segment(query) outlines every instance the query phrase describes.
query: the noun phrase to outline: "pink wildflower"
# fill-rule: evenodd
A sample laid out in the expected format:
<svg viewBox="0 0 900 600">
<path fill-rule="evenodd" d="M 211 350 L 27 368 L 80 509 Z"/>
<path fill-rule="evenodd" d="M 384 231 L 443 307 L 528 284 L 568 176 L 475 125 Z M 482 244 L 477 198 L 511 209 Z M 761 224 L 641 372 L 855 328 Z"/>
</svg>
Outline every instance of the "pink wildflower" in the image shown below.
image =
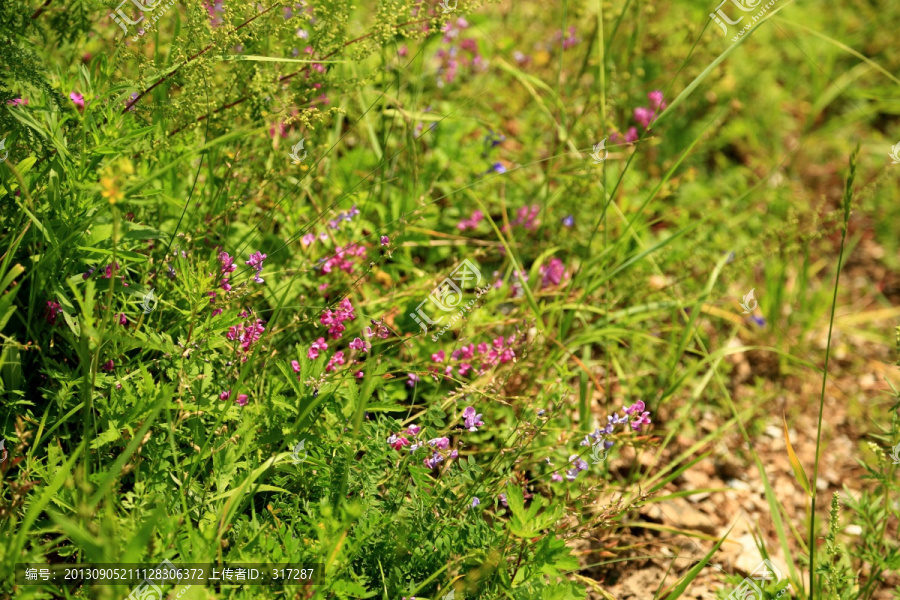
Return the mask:
<svg viewBox="0 0 900 600">
<path fill-rule="evenodd" d="M 46 306 L 45 317 L 47 321 L 50 325 L 57 325 L 57 318 L 60 313 L 62 313 L 61 305 L 55 301 L 47 301 Z"/>
<path fill-rule="evenodd" d="M 247 405 L 248 400 L 248 395 L 244 394 L 240 394 L 235 401 L 238 405 L 242 407 Z"/>
<path fill-rule="evenodd" d="M 72 91 L 69 96 L 72 101 L 79 111 L 83 111 L 85 107 L 85 103 L 83 95 L 77 92 Z"/>
<path fill-rule="evenodd" d="M 345 364 L 344 354 L 343 351 L 337 351 L 331 358 L 328 363 L 326 367 L 326 372 L 330 372 L 335 371 L 337 367 Z"/>
<path fill-rule="evenodd" d="M 321 350 L 325 350 L 328 346 L 326 342 L 324 337 L 320 337 L 317 341 L 312 344 L 308 351 L 308 357 L 311 361 L 317 359 Z"/>
</svg>

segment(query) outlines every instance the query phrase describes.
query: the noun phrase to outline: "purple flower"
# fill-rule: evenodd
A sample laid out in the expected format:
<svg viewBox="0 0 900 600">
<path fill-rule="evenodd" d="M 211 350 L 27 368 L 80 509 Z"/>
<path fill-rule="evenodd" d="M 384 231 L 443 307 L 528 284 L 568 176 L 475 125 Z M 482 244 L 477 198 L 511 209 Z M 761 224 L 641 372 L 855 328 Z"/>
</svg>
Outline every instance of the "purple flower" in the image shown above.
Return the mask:
<svg viewBox="0 0 900 600">
<path fill-rule="evenodd" d="M 407 428 L 407 433 L 410 435 L 414 436 L 418 434 L 421 430 L 421 427 L 417 425 L 412 425 Z"/>
<path fill-rule="evenodd" d="M 503 164 L 499 162 L 495 162 L 492 166 L 490 170 L 495 172 L 499 174 L 503 174 L 507 172 L 506 168 Z"/>
<path fill-rule="evenodd" d="M 391 243 L 388 236 L 381 236 L 380 241 L 381 245 L 383 246 L 387 246 Z"/>
<path fill-rule="evenodd" d="M 450 443 L 449 438 L 445 437 L 435 438 L 427 442 L 429 446 L 435 447 L 439 449 L 447 449 Z"/>
<path fill-rule="evenodd" d="M 101 369 L 107 372 L 109 372 L 113 371 L 115 367 L 114 362 L 111 358 L 110 360 L 105 363 L 105 364 L 101 366 Z"/>
<path fill-rule="evenodd" d="M 551 480 L 555 482 L 562 482 L 563 480 L 562 476 L 557 473 L 559 472 L 554 471 L 551 476 Z"/>
<path fill-rule="evenodd" d="M 431 355 L 431 359 L 433 362 L 437 362 L 439 363 L 444 361 L 446 356 L 444 351 L 442 350 L 440 351 Z"/>
<path fill-rule="evenodd" d="M 482 414 L 476 414 L 476 410 L 471 406 L 464 408 L 463 414 L 466 428 L 471 432 L 476 432 L 478 427 L 485 425 L 481 420 Z"/>
<path fill-rule="evenodd" d="M 569 461 L 574 466 L 566 471 L 566 477 L 569 482 L 574 481 L 580 471 L 587 470 L 589 465 L 577 455 L 570 455 Z"/>
<path fill-rule="evenodd" d="M 263 263 L 267 256 L 267 255 L 257 251 L 248 258 L 250 259 L 244 262 L 253 268 L 256 272 L 254 276 L 253 281 L 257 283 L 262 283 L 265 281 L 259 276 L 263 269 Z"/>
<path fill-rule="evenodd" d="M 235 401 L 238 405 L 242 407 L 247 405 L 248 400 L 248 396 L 245 394 L 240 394 Z"/>
<path fill-rule="evenodd" d="M 504 507 L 508 507 L 507 497 L 505 493 L 500 493 L 498 497 L 500 501 Z"/>
<path fill-rule="evenodd" d="M 443 456 L 436 452 L 435 452 L 431 458 L 427 458 L 423 461 L 426 467 L 430 469 L 435 468 L 438 464 L 444 460 Z"/>
<path fill-rule="evenodd" d="M 618 424 L 622 424 L 628 422 L 628 418 L 624 416 L 620 418 L 617 413 L 612 413 L 614 414 L 608 417 L 608 427 L 610 427 Z"/>
<path fill-rule="evenodd" d="M 225 390 L 220 393 L 219 398 L 219 399 L 224 401 L 225 400 L 229 399 L 232 393 L 230 390 Z"/>
<path fill-rule="evenodd" d="M 562 221 L 562 223 L 565 227 L 570 228 L 574 225 L 574 219 L 573 215 L 567 215 Z"/>
<path fill-rule="evenodd" d="M 761 327 L 765 326 L 766 322 L 766 321 L 763 317 L 754 315 L 751 315 L 750 319 L 754 322 L 759 326 Z"/>
<path fill-rule="evenodd" d="M 477 497 L 473 497 L 472 501 L 469 508 L 473 508 L 473 509 L 481 503 L 480 499 Z"/>
<path fill-rule="evenodd" d="M 407 384 L 408 387 L 413 387 L 417 384 L 416 383 L 420 381 L 420 379 L 417 374 L 413 373 L 408 373 L 408 377 Z"/>
</svg>

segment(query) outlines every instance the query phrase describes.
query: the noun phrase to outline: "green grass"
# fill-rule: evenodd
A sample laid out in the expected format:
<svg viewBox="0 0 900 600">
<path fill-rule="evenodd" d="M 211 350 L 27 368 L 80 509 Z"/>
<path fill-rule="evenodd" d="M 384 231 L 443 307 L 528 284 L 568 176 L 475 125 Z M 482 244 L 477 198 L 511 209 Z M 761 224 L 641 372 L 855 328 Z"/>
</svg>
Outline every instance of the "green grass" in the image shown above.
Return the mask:
<svg viewBox="0 0 900 600">
<path fill-rule="evenodd" d="M 735 44 L 708 18 L 713 6 L 634 2 L 462 3 L 447 17 L 429 4 L 310 3 L 312 22 L 290 5 L 225 1 L 219 27 L 196 0 L 175 5 L 134 43 L 107 15 L 114 7 L 75 0 L 0 7 L 0 134 L 10 155 L 0 166 L 0 430 L 9 453 L 0 475 L 0 595 L 18 598 L 122 598 L 133 586 L 18 585 L 12 577 L 16 563 L 294 563 L 318 566 L 316 587 L 165 587 L 166 597 L 442 598 L 608 598 L 618 579 L 658 553 L 639 544 L 644 529 L 661 545 L 674 527 L 640 521 L 640 507 L 702 490 L 681 484 L 683 474 L 726 447 L 747 466 L 756 465 L 768 507 L 769 548 L 788 568 L 770 596 L 789 583 L 792 598 L 881 598 L 897 585 L 897 485 L 884 450 L 900 442 L 897 394 L 869 398 L 850 381 L 872 360 L 895 360 L 891 279 L 897 272 L 898 179 L 888 154 L 900 135 L 894 3 L 849 1 L 825 8 L 783 0 Z M 436 342 L 409 316 L 464 259 L 473 262 L 490 290 Z M 865 479 L 849 482 L 830 512 L 815 500 L 820 460 L 835 429 L 827 385 L 835 385 Z M 811 479 L 809 513 L 796 515 L 775 492 L 776 466 L 754 444 L 767 424 L 780 427 L 781 407 L 789 428 L 817 419 L 818 427 L 791 436 L 798 472 Z M 711 571 L 726 537 L 686 532 L 696 551 L 689 569 L 669 559 L 649 597 L 674 600 L 714 576 L 722 598 L 741 582 Z M 636 431 L 620 425 L 608 460 L 594 465 L 583 437 L 640 399 L 653 422 Z M 419 425 L 418 442 L 448 437 L 437 469 L 422 465 L 432 450 L 391 449 L 386 439 Z M 515 358 L 450 358 L 453 351 L 502 339 Z M 347 298 L 355 313 L 340 337 L 331 336 L 321 318 Z M 661 90 L 667 104 L 647 130 L 633 112 Z M 221 250 L 235 258 L 230 291 L 222 288 Z M 260 284 L 245 262 L 256 250 L 267 254 Z M 236 341 L 258 318 L 265 327 L 243 352 Z M 447 42 L 439 30 L 464 14 L 469 24 Z M 752 321 L 738 303 L 751 288 L 760 302 Z M 736 385 L 738 356 L 751 359 L 751 381 Z M 574 454 L 589 463 L 571 482 L 564 476 Z M 818 401 L 798 394 L 798 382 L 822 385 Z M 463 409 L 472 405 L 485 423 L 469 432 Z M 296 166 L 287 154 L 303 138 L 308 158 Z M 442 55 L 453 46 L 461 65 L 453 78 Z M 610 156 L 600 165 L 588 157 L 603 138 Z M 309 457 L 295 465 L 290 450 L 303 439 Z M 159 303 L 146 315 L 140 302 L 152 288 Z M 320 336 L 329 344 L 317 359 L 306 355 Z M 456 226 L 478 210 L 484 217 L 471 229 Z M 841 519 L 863 531 L 855 540 L 842 533 Z M 364 351 L 348 347 L 355 337 L 372 344 Z M 634 143 L 614 139 L 634 125 Z M 494 147 L 484 141 L 493 131 L 506 137 Z M 462 305 L 476 298 L 471 285 L 463 289 Z M 325 370 L 338 350 L 346 362 Z M 578 39 L 561 50 L 570 26 Z M 68 97 L 83 93 L 83 111 Z"/>
</svg>

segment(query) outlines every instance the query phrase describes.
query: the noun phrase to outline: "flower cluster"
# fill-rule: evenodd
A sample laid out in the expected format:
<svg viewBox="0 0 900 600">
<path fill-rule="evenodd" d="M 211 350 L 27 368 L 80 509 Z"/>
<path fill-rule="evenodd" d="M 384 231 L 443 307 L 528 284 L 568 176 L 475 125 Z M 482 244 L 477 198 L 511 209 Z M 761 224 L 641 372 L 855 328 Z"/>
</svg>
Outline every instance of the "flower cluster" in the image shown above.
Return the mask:
<svg viewBox="0 0 900 600">
<path fill-rule="evenodd" d="M 467 29 L 469 25 L 465 18 L 460 17 L 454 21 L 449 21 L 443 25 L 443 42 L 451 45 L 447 49 L 440 48 L 436 55 L 439 64 L 437 87 L 442 87 L 447 83 L 451 83 L 456 79 L 460 67 L 467 69 L 471 72 L 482 71 L 487 68 L 487 63 L 480 54 L 477 43 L 474 38 L 460 38 L 460 31 Z M 458 47 L 456 43 L 458 37 L 459 41 Z"/>
<path fill-rule="evenodd" d="M 540 207 L 537 203 L 532 205 L 520 207 L 517 212 L 517 218 L 513 221 L 512 226 L 520 225 L 526 229 L 531 230 L 535 229 L 540 223 L 540 221 L 535 219 L 540 212 Z"/>
<path fill-rule="evenodd" d="M 267 257 L 267 255 L 257 251 L 249 257 L 249 258 L 245 263 L 255 270 L 255 274 L 252 280 L 257 283 L 263 283 L 264 281 L 260 276 L 263 269 L 263 262 Z"/>
<path fill-rule="evenodd" d="M 659 112 L 665 109 L 667 105 L 663 98 L 663 93 L 657 89 L 648 93 L 650 107 L 639 107 L 635 108 L 633 114 L 635 121 L 645 129 L 649 129 Z M 613 143 L 620 143 L 623 141 L 627 143 L 631 143 L 638 140 L 640 136 L 636 127 L 631 126 L 627 131 L 624 138 L 617 132 L 610 133 L 610 141 Z"/>
<path fill-rule="evenodd" d="M 352 257 L 358 257 L 365 256 L 366 250 L 364 246 L 355 243 L 351 243 L 344 247 L 340 246 L 335 249 L 335 254 L 327 259 L 320 259 L 321 264 L 321 272 L 325 274 L 329 274 L 336 268 L 349 274 L 353 272 L 354 264 Z"/>
<path fill-rule="evenodd" d="M 329 227 L 332 229 L 339 229 L 342 222 L 350 222 L 354 216 L 359 215 L 360 212 L 354 204 L 351 209 L 343 213 L 340 213 L 337 218 L 329 221 Z"/>
<path fill-rule="evenodd" d="M 47 301 L 46 306 L 45 313 L 45 317 L 48 323 L 53 326 L 57 325 L 57 319 L 59 315 L 63 312 L 61 306 L 58 302 L 54 301 Z"/>
<path fill-rule="evenodd" d="M 458 362 L 456 371 L 459 376 L 466 376 L 473 373 L 480 375 L 490 366 L 502 365 L 515 359 L 516 355 L 514 347 L 517 338 L 514 334 L 505 339 L 501 336 L 494 339 L 490 345 L 484 342 L 476 346 L 471 343 L 451 353 L 450 360 Z M 445 362 L 447 358 L 446 353 L 442 350 L 431 355 L 432 362 L 441 364 Z M 442 371 L 445 376 L 453 376 L 454 365 L 446 364 Z M 478 356 L 481 364 L 478 369 L 474 371 L 473 363 Z M 431 372 L 436 374 L 441 371 L 436 367 L 430 367 Z"/>
<path fill-rule="evenodd" d="M 327 310 L 321 315 L 320 320 L 321 324 L 329 327 L 328 332 L 333 339 L 339 339 L 346 328 L 344 322 L 356 319 L 355 311 L 349 298 L 344 298 L 340 303 L 335 311 Z"/>
<path fill-rule="evenodd" d="M 457 224 L 457 228 L 461 231 L 465 231 L 467 229 L 473 229 L 477 228 L 478 224 L 483 220 L 484 214 L 479 210 L 475 210 L 469 219 L 463 219 Z"/>
<path fill-rule="evenodd" d="M 260 339 L 261 335 L 265 330 L 264 324 L 265 322 L 259 319 L 250 319 L 245 323 L 241 323 L 235 326 L 231 326 L 226 334 L 227 340 L 239 342 L 240 349 L 245 354 L 242 358 L 242 362 L 247 361 L 247 356 L 253 343 Z M 250 316 L 245 310 L 239 315 L 243 318 Z"/>
<path fill-rule="evenodd" d="M 560 259 L 554 257 L 548 262 L 541 265 L 539 271 L 542 278 L 541 285 L 541 289 L 551 286 L 558 286 L 564 278 L 568 277 L 565 265 Z"/>
<path fill-rule="evenodd" d="M 554 38 L 554 42 L 561 45 L 564 51 L 565 50 L 573 47 L 580 42 L 580 38 L 577 37 L 576 33 L 576 29 L 574 26 L 570 26 L 565 36 L 561 30 L 556 32 Z"/>
<path fill-rule="evenodd" d="M 449 452 L 440 452 L 449 450 L 450 446 L 450 439 L 446 437 L 440 437 L 431 439 L 427 441 L 419 441 L 411 442 L 409 438 L 412 437 L 414 441 L 421 431 L 421 427 L 416 425 L 412 425 L 399 434 L 393 434 L 386 440 L 393 450 L 400 451 L 404 446 L 409 446 L 409 452 L 414 453 L 420 448 L 426 447 L 431 449 L 431 454 L 423 459 L 423 465 L 432 470 L 447 459 L 452 460 L 458 458 L 458 450 L 454 449 Z"/>
</svg>

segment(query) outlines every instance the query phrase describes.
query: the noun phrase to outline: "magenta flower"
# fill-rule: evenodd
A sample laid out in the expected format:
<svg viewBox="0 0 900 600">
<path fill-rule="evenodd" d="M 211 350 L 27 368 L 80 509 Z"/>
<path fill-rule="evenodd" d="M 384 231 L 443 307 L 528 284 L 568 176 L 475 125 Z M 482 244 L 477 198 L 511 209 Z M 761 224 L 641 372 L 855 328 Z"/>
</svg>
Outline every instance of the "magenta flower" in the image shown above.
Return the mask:
<svg viewBox="0 0 900 600">
<path fill-rule="evenodd" d="M 475 229 L 483 218 L 484 216 L 483 212 L 479 210 L 475 210 L 470 218 L 461 220 L 457 225 L 457 227 L 460 231 L 464 231 L 467 229 Z"/>
<path fill-rule="evenodd" d="M 363 352 L 367 351 L 369 347 L 369 344 L 358 337 L 349 343 L 349 347 L 355 350 L 359 350 Z"/>
<path fill-rule="evenodd" d="M 663 99 L 663 92 L 659 90 L 655 90 L 648 93 L 648 98 L 652 107 L 654 111 L 660 111 L 665 109 L 667 105 Z"/>
<path fill-rule="evenodd" d="M 551 476 L 551 480 L 555 482 L 562 482 L 563 480 L 562 476 L 557 473 L 559 472 L 554 471 Z"/>
<path fill-rule="evenodd" d="M 439 449 L 448 449 L 450 441 L 448 437 L 442 437 L 440 438 L 435 438 L 427 442 L 429 446 L 435 447 Z"/>
<path fill-rule="evenodd" d="M 234 259 L 226 252 L 223 251 L 219 253 L 218 258 L 220 262 L 220 270 L 222 274 L 228 274 L 235 271 L 237 267 L 234 264 Z"/>
<path fill-rule="evenodd" d="M 85 107 L 85 103 L 83 95 L 78 92 L 72 91 L 69 96 L 72 101 L 79 111 L 83 111 Z"/>
<path fill-rule="evenodd" d="M 410 444 L 410 441 L 404 436 L 391 435 L 387 440 L 392 449 L 399 451 L 403 447 Z"/>
<path fill-rule="evenodd" d="M 445 352 L 442 350 L 440 351 L 431 355 L 431 360 L 434 362 L 440 363 L 444 361 L 445 359 Z"/>
<path fill-rule="evenodd" d="M 57 318 L 60 313 L 62 313 L 61 305 L 55 301 L 47 301 L 46 305 L 45 316 L 47 322 L 51 325 L 57 325 Z"/>
<path fill-rule="evenodd" d="M 634 431 L 639 431 L 643 423 L 644 424 L 651 424 L 651 420 L 649 417 L 649 412 L 646 411 L 637 417 L 637 419 L 631 422 L 631 426 Z"/>
<path fill-rule="evenodd" d="M 410 435 L 415 436 L 421 431 L 421 427 L 417 425 L 411 425 L 407 428 L 406 432 Z"/>
<path fill-rule="evenodd" d="M 344 354 L 343 351 L 337 351 L 331 358 L 326 366 L 326 372 L 330 372 L 335 371 L 337 367 L 345 364 Z"/>
<path fill-rule="evenodd" d="M 381 236 L 380 241 L 381 245 L 383 246 L 387 246 L 391 243 L 388 236 Z"/>
<path fill-rule="evenodd" d="M 498 497 L 501 503 L 504 507 L 508 507 L 507 497 L 505 493 L 500 493 Z"/>
<path fill-rule="evenodd" d="M 338 306 L 336 310 L 326 310 L 320 318 L 320 323 L 329 327 L 328 331 L 333 339 L 338 339 L 346 328 L 343 322 L 356 319 L 355 311 L 349 298 L 345 298 Z"/>
<path fill-rule="evenodd" d="M 450 355 L 453 360 L 461 360 L 459 359 L 468 360 L 474 358 L 475 346 L 471 342 L 468 346 L 464 346 L 460 349 L 456 350 Z"/>
<path fill-rule="evenodd" d="M 109 372 L 113 371 L 115 367 L 114 362 L 111 358 L 110 360 L 105 363 L 101 366 L 101 369 L 107 372 Z"/>
<path fill-rule="evenodd" d="M 7 104 L 12 106 L 14 107 L 22 105 L 28 105 L 28 99 L 17 98 L 7 101 Z"/>
<path fill-rule="evenodd" d="M 414 387 L 420 380 L 419 376 L 417 374 L 413 373 L 408 373 L 408 379 L 406 385 L 409 387 Z"/>
<path fill-rule="evenodd" d="M 311 233 L 307 233 L 301 238 L 301 242 L 304 248 L 308 247 L 310 245 L 315 242 L 316 238 L 315 234 Z"/>
<path fill-rule="evenodd" d="M 295 373 L 300 373 L 301 371 L 301 366 L 298 360 L 292 360 L 290 364 L 292 368 Z"/>
<path fill-rule="evenodd" d="M 476 432 L 478 427 L 485 425 L 481 420 L 482 414 L 476 414 L 476 410 L 471 406 L 464 408 L 463 414 L 465 426 L 470 432 Z"/>
<path fill-rule="evenodd" d="M 259 339 L 265 330 L 264 321 L 258 319 L 249 321 L 246 324 L 242 323 L 236 326 L 231 326 L 226 336 L 230 341 L 239 341 L 241 349 L 245 354 L 249 352 L 251 345 Z M 241 361 L 246 361 L 246 355 Z"/>
<path fill-rule="evenodd" d="M 224 401 L 225 400 L 229 399 L 232 393 L 231 390 L 225 390 L 220 393 L 219 398 L 219 399 Z"/>
<path fill-rule="evenodd" d="M 639 413 L 643 411 L 645 407 L 645 403 L 643 401 L 639 401 L 634 404 L 628 407 L 622 407 L 626 415 L 631 416 L 635 414 Z"/>
<path fill-rule="evenodd" d="M 566 274 L 565 264 L 559 259 L 554 257 L 548 263 L 542 264 L 539 270 L 542 277 L 541 288 L 545 288 L 549 286 L 555 286 L 559 285 Z"/>
<path fill-rule="evenodd" d="M 125 313 L 119 313 L 118 317 L 118 321 L 120 325 L 124 326 L 129 322 L 124 314 Z"/>
<path fill-rule="evenodd" d="M 240 394 L 235 401 L 238 405 L 242 407 L 247 405 L 248 400 L 248 395 L 244 394 Z"/>
<path fill-rule="evenodd" d="M 634 109 L 634 118 L 644 129 L 648 129 L 654 118 L 654 111 L 645 107 L 639 107 Z"/>
<path fill-rule="evenodd" d="M 317 359 L 321 350 L 325 350 L 328 346 L 326 342 L 324 337 L 320 337 L 319 339 L 312 344 L 308 351 L 308 357 L 311 361 Z"/>
</svg>

